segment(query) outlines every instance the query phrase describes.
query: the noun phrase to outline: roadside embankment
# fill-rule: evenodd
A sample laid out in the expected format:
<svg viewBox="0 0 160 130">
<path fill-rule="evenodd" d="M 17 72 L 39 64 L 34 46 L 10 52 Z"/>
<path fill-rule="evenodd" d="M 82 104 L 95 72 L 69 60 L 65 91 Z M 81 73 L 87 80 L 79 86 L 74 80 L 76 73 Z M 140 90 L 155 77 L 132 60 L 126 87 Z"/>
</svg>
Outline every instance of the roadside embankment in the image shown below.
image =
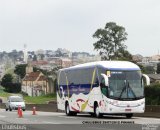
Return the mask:
<svg viewBox="0 0 160 130">
<path fill-rule="evenodd" d="M 153 106 L 149 105 L 146 105 L 145 109 L 145 113 L 135 114 L 134 113 L 135 116 L 146 117 L 151 117 L 160 118 L 160 105 L 151 105 Z"/>
</svg>

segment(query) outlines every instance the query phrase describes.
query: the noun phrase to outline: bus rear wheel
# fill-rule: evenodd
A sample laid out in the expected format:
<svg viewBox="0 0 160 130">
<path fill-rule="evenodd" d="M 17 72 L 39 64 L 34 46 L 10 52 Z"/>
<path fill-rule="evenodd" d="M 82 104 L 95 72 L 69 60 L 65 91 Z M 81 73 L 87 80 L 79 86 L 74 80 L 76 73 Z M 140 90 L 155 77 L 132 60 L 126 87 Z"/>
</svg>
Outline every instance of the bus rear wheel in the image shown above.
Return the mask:
<svg viewBox="0 0 160 130">
<path fill-rule="evenodd" d="M 67 102 L 65 106 L 65 112 L 67 116 L 76 116 L 78 114 L 75 112 L 71 112 L 69 108 L 69 103 Z"/>
<path fill-rule="evenodd" d="M 126 114 L 126 118 L 128 119 L 132 118 L 133 114 L 132 113 L 130 114 Z"/>
<path fill-rule="evenodd" d="M 69 107 L 69 105 L 70 104 L 66 103 L 65 108 L 65 112 L 67 116 L 70 116 L 71 114 Z"/>
</svg>

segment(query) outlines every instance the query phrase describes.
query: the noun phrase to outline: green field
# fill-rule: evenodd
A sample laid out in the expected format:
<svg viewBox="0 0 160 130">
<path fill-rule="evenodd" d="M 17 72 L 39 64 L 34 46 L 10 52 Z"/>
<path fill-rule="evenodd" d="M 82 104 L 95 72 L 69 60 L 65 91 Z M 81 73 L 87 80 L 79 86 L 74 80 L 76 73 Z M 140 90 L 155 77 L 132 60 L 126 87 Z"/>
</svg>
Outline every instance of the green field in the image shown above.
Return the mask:
<svg viewBox="0 0 160 130">
<path fill-rule="evenodd" d="M 35 97 L 25 96 L 24 97 L 25 102 L 29 104 L 33 103 L 34 104 L 46 104 L 50 101 L 52 101 L 56 100 L 56 95 L 54 94 L 47 94 L 49 95 L 39 96 Z"/>
<path fill-rule="evenodd" d="M 49 101 L 53 101 L 56 100 L 56 94 L 47 94 L 49 95 L 37 96 L 37 97 L 23 96 L 24 99 L 26 103 L 31 104 L 45 104 L 49 102 Z M 4 91 L 3 87 L 0 86 L 0 97 L 2 97 L 7 98 L 8 96 L 15 95 L 23 95 L 19 93 L 18 94 L 8 93 Z"/>
<path fill-rule="evenodd" d="M 7 97 L 11 95 L 13 94 L 5 92 L 3 87 L 0 86 L 0 97 Z"/>
</svg>

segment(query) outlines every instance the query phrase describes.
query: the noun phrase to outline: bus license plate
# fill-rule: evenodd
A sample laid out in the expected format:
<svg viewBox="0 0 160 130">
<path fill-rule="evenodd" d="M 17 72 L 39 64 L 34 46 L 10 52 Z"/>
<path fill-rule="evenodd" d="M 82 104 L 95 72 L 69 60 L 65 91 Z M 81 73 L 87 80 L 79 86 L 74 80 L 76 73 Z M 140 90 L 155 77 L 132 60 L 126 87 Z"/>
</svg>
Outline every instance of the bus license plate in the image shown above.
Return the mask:
<svg viewBox="0 0 160 130">
<path fill-rule="evenodd" d="M 125 109 L 126 112 L 130 112 L 132 110 L 130 109 Z"/>
</svg>

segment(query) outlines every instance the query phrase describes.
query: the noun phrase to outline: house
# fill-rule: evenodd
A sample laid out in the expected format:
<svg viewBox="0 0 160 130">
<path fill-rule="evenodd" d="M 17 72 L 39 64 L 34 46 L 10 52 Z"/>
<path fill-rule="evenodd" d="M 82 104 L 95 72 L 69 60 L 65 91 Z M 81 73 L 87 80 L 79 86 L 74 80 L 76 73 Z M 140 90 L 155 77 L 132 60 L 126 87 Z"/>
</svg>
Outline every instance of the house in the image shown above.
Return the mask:
<svg viewBox="0 0 160 130">
<path fill-rule="evenodd" d="M 132 55 L 132 60 L 136 62 L 142 62 L 143 56 L 139 54 L 135 54 L 137 55 Z"/>
<path fill-rule="evenodd" d="M 160 74 L 146 74 L 149 76 L 151 84 L 152 83 L 160 83 Z"/>
<path fill-rule="evenodd" d="M 52 64 L 53 67 L 53 63 L 55 66 L 58 66 L 62 68 L 66 68 L 72 66 L 72 60 L 69 58 L 65 58 L 55 57 L 52 57 L 48 58 L 49 63 Z"/>
<path fill-rule="evenodd" d="M 160 59 L 160 55 L 155 55 L 151 56 L 152 61 L 159 61 Z"/>
<path fill-rule="evenodd" d="M 39 95 L 50 93 L 50 90 L 48 80 L 44 75 L 43 73 L 38 71 L 39 72 L 33 72 L 33 67 L 29 66 L 30 67 L 26 67 L 26 74 L 22 81 L 22 92 L 24 92 L 28 94 L 30 96 L 41 96 Z"/>
</svg>

